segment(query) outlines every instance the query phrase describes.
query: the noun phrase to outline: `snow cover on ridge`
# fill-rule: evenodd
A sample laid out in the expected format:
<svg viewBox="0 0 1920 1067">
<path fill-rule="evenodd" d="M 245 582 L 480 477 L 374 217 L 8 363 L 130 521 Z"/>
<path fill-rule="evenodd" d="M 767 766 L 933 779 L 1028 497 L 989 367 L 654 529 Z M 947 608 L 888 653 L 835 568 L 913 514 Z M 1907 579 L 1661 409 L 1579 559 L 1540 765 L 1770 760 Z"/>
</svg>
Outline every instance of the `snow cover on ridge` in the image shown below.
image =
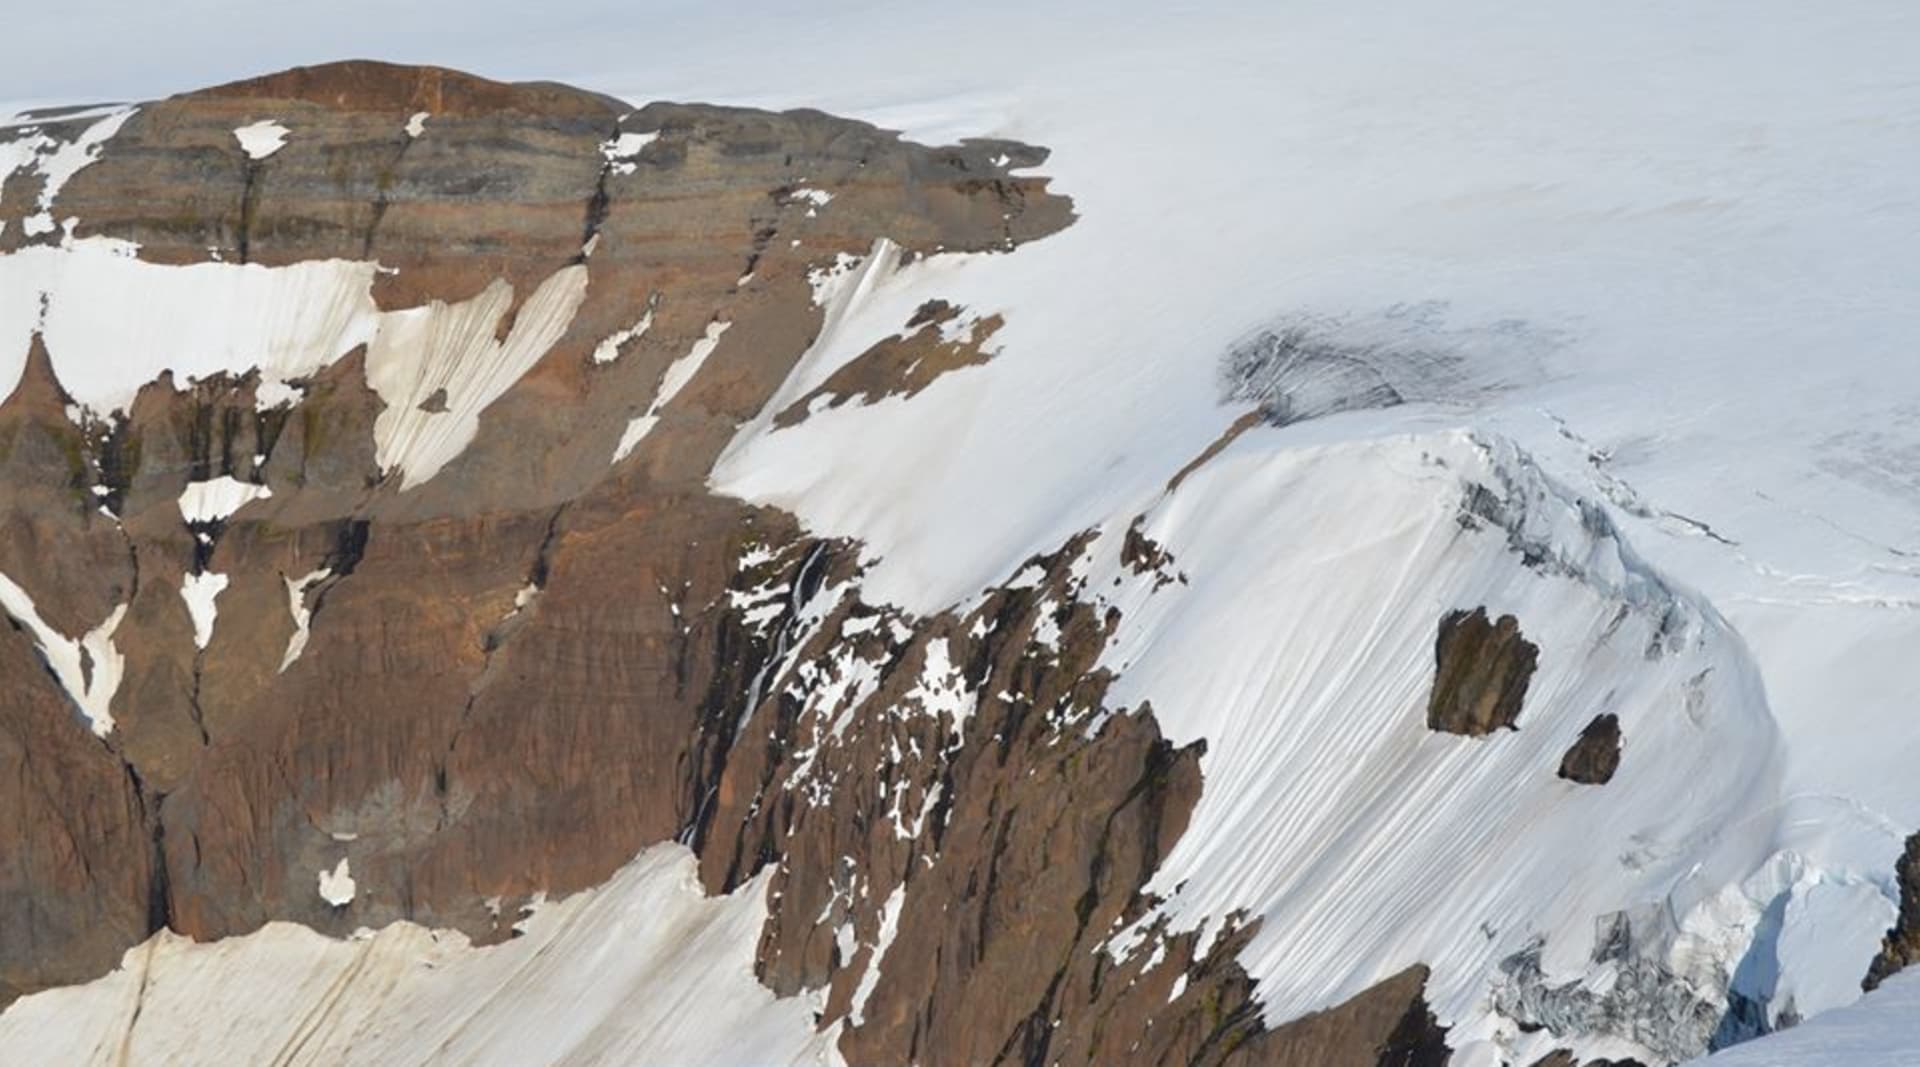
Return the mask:
<svg viewBox="0 0 1920 1067">
<path fill-rule="evenodd" d="M 1781 839 L 1780 739 L 1748 650 L 1709 604 L 1649 568 L 1620 538 L 1603 512 L 1548 479 L 1508 442 L 1455 432 L 1291 449 L 1274 431 L 1247 434 L 1161 497 L 1142 502 L 1140 532 L 1170 553 L 1185 582 L 1160 583 L 1120 562 L 1130 517 L 1116 518 L 1089 550 L 1084 595 L 1120 609 L 1120 628 L 1101 661 L 1116 672 L 1113 706 L 1152 704 L 1157 722 L 1176 745 L 1205 737 L 1204 788 L 1188 827 L 1147 888 L 1166 902 L 1109 943 L 1123 955 L 1164 920 L 1172 930 L 1201 929 L 1203 946 L 1239 908 L 1263 925 L 1239 960 L 1259 982 L 1265 1012 L 1276 1022 L 1336 1004 L 1416 962 L 1433 968 L 1426 995 L 1463 1055 L 1485 1040 L 1520 1064 L 1572 1043 L 1585 1053 L 1667 1061 L 1704 1052 L 1735 992 L 1758 1001 L 1776 996 L 1747 959 L 1786 954 L 1759 930 L 1768 907 L 1816 909 L 1828 941 L 1795 959 L 1800 1002 L 1844 1003 L 1894 912 L 1886 888 L 1811 837 Z M 1512 613 L 1541 654 L 1517 731 L 1478 739 L 1430 731 L 1424 719 L 1437 623 L 1450 609 Z M 1604 787 L 1576 785 L 1555 776 L 1562 754 L 1599 713 L 1617 714 L 1625 738 L 1620 772 Z M 1663 991 L 1641 1006 L 1555 1002 L 1553 987 L 1627 985 L 1630 974 L 1657 976 Z M 1857 886 L 1837 911 L 1861 917 L 1840 936 L 1822 894 L 1826 885 Z M 1623 955 L 1606 955 L 1596 940 L 1618 913 L 1627 925 Z M 1544 1021 L 1562 1033 L 1523 1034 Z"/>
<path fill-rule="evenodd" d="M 0 1044 L 22 1063 L 101 1065 L 128 1063 L 279 1063 L 335 1066 L 392 1064 L 520 1067 L 533 1062 L 615 1067 L 641 1062 L 688 1064 L 835 1064 L 838 1028 L 814 1032 L 815 997 L 778 998 L 755 981 L 750 968 L 766 911 L 767 873 L 724 897 L 706 898 L 699 887 L 693 855 L 679 844 L 649 848 L 601 887 L 541 907 L 522 923 L 523 937 L 477 949 L 462 935 L 402 922 L 339 942 L 292 923 L 272 923 L 251 934 L 204 945 L 165 931 L 126 953 L 121 968 L 91 983 L 24 996 L 0 1016 Z"/>
</svg>

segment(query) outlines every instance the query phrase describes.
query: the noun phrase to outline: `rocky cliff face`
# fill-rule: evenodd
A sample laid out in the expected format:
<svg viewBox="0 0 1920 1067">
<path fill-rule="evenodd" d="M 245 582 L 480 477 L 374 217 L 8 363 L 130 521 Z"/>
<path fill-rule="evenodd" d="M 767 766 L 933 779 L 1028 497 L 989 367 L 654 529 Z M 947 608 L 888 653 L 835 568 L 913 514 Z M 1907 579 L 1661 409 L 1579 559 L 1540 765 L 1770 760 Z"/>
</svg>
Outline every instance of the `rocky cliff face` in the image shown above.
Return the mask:
<svg viewBox="0 0 1920 1067">
<path fill-rule="evenodd" d="M 684 842 L 710 894 L 771 874 L 755 973 L 777 995 L 813 994 L 851 1063 L 1442 1063 L 1447 1050 L 1414 968 L 1329 1011 L 1270 1028 L 1235 957 L 1257 919 L 1210 940 L 1162 929 L 1152 955 L 1108 951 L 1111 932 L 1149 914 L 1147 884 L 1200 794 L 1199 744 L 1170 744 L 1146 707 L 1115 717 L 1098 657 L 1117 621 L 1076 598 L 1072 543 L 948 614 L 915 618 L 860 598 L 861 546 L 810 537 L 791 516 L 713 494 L 706 477 L 737 426 L 766 408 L 826 325 L 835 287 L 857 283 L 861 263 L 964 252 L 1005 254 L 1072 223 L 1071 201 L 1028 173 L 1045 151 L 997 140 L 933 149 L 827 114 L 619 102 L 560 86 L 499 84 L 444 70 L 352 63 L 291 71 L 99 116 L 49 117 L 15 139 L 37 144 L 0 188 L 0 249 L 43 281 L 13 390 L 0 407 L 0 678 L 0 941 L 0 1000 L 98 976 L 156 930 L 217 940 L 287 919 L 336 936 L 405 919 L 501 941 L 538 902 L 598 885 L 649 844 Z M 911 393 L 989 356 L 980 346 L 1001 325 L 941 305 L 783 411 Z M 1527 666 L 1461 675 L 1477 732 L 1512 722 Z M 87 297 L 139 284 L 116 332 Z M 1144 574 L 1165 562 L 1148 544 L 1132 563 Z M 1511 626 L 1487 638 L 1520 659 Z"/>
</svg>

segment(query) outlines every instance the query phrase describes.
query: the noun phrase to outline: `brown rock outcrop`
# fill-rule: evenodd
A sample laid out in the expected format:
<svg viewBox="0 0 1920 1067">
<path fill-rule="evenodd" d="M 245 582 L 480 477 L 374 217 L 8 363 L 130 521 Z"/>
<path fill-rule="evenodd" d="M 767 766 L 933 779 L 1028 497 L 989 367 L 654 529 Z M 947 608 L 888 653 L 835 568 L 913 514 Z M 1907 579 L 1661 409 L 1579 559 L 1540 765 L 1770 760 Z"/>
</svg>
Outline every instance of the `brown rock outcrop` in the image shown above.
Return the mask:
<svg viewBox="0 0 1920 1067">
<path fill-rule="evenodd" d="M 1583 784 L 1596 785 L 1608 783 L 1618 768 L 1621 756 L 1621 735 L 1617 715 L 1607 713 L 1595 717 L 1582 731 L 1579 737 L 1566 753 L 1557 772 L 1558 777 Z"/>
<path fill-rule="evenodd" d="M 1429 695 L 1427 721 L 1432 730 L 1482 737 L 1497 729 L 1517 729 L 1516 724 L 1538 656 L 1538 648 L 1522 636 L 1517 619 L 1509 614 L 1492 621 L 1483 607 L 1470 611 L 1451 611 L 1441 620 L 1436 641 L 1436 676 Z"/>
<path fill-rule="evenodd" d="M 912 398 L 945 373 L 986 362 L 992 355 L 984 347 L 1005 321 L 997 314 L 967 321 L 961 320 L 962 310 L 943 301 L 931 301 L 910 318 L 903 333 L 884 338 L 836 370 L 822 384 L 778 413 L 773 425 L 784 428 L 796 425 L 817 409 L 838 407 L 852 400 L 868 405 L 886 397 Z"/>
</svg>

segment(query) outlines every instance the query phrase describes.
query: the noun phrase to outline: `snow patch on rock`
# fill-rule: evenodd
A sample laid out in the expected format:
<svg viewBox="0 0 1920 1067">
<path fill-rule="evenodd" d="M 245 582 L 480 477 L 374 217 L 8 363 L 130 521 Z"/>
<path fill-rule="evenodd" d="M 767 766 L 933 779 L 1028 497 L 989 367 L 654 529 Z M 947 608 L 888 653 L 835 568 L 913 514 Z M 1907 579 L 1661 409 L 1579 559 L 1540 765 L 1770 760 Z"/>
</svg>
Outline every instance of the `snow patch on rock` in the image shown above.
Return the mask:
<svg viewBox="0 0 1920 1067">
<path fill-rule="evenodd" d="M 642 133 L 624 132 L 601 144 L 601 153 L 611 170 L 617 174 L 632 174 L 638 166 L 631 161 L 647 146 L 658 138 L 659 132 Z"/>
<path fill-rule="evenodd" d="M 289 611 L 295 627 L 294 633 L 290 636 L 278 670 L 282 674 L 302 655 L 310 637 L 312 610 L 306 602 L 307 593 L 331 576 L 330 570 L 323 568 L 298 578 L 283 577 L 289 601 Z"/>
<path fill-rule="evenodd" d="M 436 300 L 424 306 L 385 313 L 367 355 L 367 381 L 387 405 L 375 421 L 376 457 L 383 471 L 401 473 L 403 491 L 425 483 L 462 452 L 477 432 L 480 413 L 509 389 L 560 339 L 585 297 L 588 280 L 587 267 L 577 264 L 561 268 L 542 282 L 519 308 L 505 341 L 496 340 L 495 327 L 513 306 L 513 286 L 498 278 L 472 299 L 452 305 Z M 425 401 L 444 391 L 444 405 L 425 411 Z"/>
<path fill-rule="evenodd" d="M 254 500 L 270 498 L 273 494 L 267 485 L 239 481 L 230 475 L 223 475 L 215 478 L 188 483 L 178 499 L 178 504 L 183 520 L 190 524 L 224 521 L 246 504 Z"/>
<path fill-rule="evenodd" d="M 53 233 L 58 229 L 52 212 L 55 200 L 64 186 L 74 175 L 97 159 L 103 147 L 138 109 L 130 106 L 107 108 L 70 142 L 46 133 L 39 125 L 27 127 L 28 132 L 0 144 L 0 186 L 4 186 L 10 177 L 29 169 L 37 171 L 42 181 L 35 212 L 22 220 L 23 231 L 29 236 L 42 236 Z"/>
<path fill-rule="evenodd" d="M 256 161 L 268 158 L 284 147 L 290 132 L 288 128 L 274 120 L 263 120 L 233 129 L 233 135 L 243 151 L 251 159 Z"/>
<path fill-rule="evenodd" d="M 854 991 L 848 1017 L 850 1022 L 856 1027 L 863 1024 L 865 1007 L 880 978 L 880 970 L 886 954 L 897 934 L 900 914 L 904 904 L 905 883 L 895 887 L 882 906 L 879 931 L 868 958 L 868 962 Z"/>
<path fill-rule="evenodd" d="M 41 619 L 30 596 L 8 576 L 0 573 L 0 609 L 31 634 L 41 655 L 97 737 L 106 737 L 116 726 L 110 708 L 124 670 L 124 657 L 115 646 L 111 637 L 126 614 L 127 604 L 118 605 L 103 622 L 76 640 L 60 634 Z"/>
<path fill-rule="evenodd" d="M 229 576 L 208 571 L 184 575 L 180 593 L 192 620 L 195 648 L 205 649 L 209 644 L 217 615 L 216 599 L 229 583 Z"/>
<path fill-rule="evenodd" d="M 674 361 L 663 373 L 654 399 L 645 413 L 632 419 L 617 444 L 612 459 L 615 464 L 625 459 L 659 421 L 659 413 L 695 375 L 714 350 L 731 323 L 724 321 L 713 321 L 708 324 L 702 337 L 693 344 L 687 353 Z M 650 312 L 639 328 L 644 329 L 651 316 Z"/>
<path fill-rule="evenodd" d="M 281 267 L 213 263 L 167 266 L 127 257 L 119 243 L 91 238 L 0 255 L 0 389 L 11 389 L 24 368 L 31 335 L 42 332 L 58 378 L 83 407 L 101 413 L 125 408 L 142 385 L 171 370 L 177 380 L 258 369 L 262 380 L 255 401 L 264 408 L 287 402 L 296 395 L 288 383 L 309 376 L 364 343 L 368 381 L 386 405 L 375 424 L 376 455 L 383 471 L 401 473 L 403 490 L 429 480 L 471 442 L 482 410 L 503 394 L 559 340 L 585 296 L 588 268 L 577 263 L 554 272 L 521 304 L 506 340 L 496 339 L 495 326 L 514 304 L 512 287 L 499 279 L 469 300 L 381 312 L 370 295 L 378 264 L 337 260 L 306 261 Z M 444 388 L 445 409 L 421 410 L 421 404 Z"/>
<path fill-rule="evenodd" d="M 620 349 L 628 343 L 643 336 L 651 327 L 655 309 L 653 301 L 649 301 L 647 309 L 633 326 L 617 331 L 602 340 L 596 347 L 593 353 L 593 361 L 598 364 L 611 363 L 619 357 Z"/>
<path fill-rule="evenodd" d="M 343 856 L 332 870 L 321 870 L 318 875 L 318 895 L 333 908 L 345 907 L 354 900 L 357 888 L 356 882 L 351 875 L 349 858 Z"/>
</svg>

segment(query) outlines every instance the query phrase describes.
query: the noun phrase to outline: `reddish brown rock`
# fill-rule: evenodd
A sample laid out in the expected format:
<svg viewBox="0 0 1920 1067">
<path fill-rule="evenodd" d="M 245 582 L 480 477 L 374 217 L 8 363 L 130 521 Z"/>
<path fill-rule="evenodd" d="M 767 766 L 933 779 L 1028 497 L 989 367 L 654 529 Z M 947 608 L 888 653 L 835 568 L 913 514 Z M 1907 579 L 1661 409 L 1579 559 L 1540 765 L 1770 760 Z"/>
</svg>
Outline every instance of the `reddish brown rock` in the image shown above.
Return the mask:
<svg viewBox="0 0 1920 1067">
<path fill-rule="evenodd" d="M 1538 656 L 1538 648 L 1522 636 L 1517 619 L 1509 614 L 1492 621 L 1483 607 L 1451 612 L 1441 620 L 1435 647 L 1436 675 L 1428 700 L 1427 723 L 1432 730 L 1482 737 L 1497 729 L 1517 729 L 1516 724 Z"/>
<path fill-rule="evenodd" d="M 31 638 L 15 625 L 0 626 L 0 768 L 0 1005 L 38 989 L 90 979 L 118 963 L 122 949 L 144 938 L 153 927 L 166 887 L 154 868 L 156 844 L 138 783 L 125 764 L 79 722 L 77 711 L 48 680 Z"/>
<path fill-rule="evenodd" d="M 796 425 L 816 410 L 836 408 L 853 400 L 868 405 L 886 397 L 912 398 L 945 373 L 987 362 L 993 351 L 985 347 L 1005 322 L 998 313 L 973 320 L 961 320 L 962 310 L 937 299 L 920 308 L 908 321 L 905 332 L 886 337 L 839 368 L 820 385 L 775 415 L 774 426 L 784 428 Z"/>
<path fill-rule="evenodd" d="M 1621 758 L 1621 734 L 1617 716 L 1609 713 L 1597 716 L 1583 729 L 1579 737 L 1564 756 L 1557 773 L 1558 777 L 1582 784 L 1599 785 L 1609 782 L 1617 769 Z"/>
</svg>

